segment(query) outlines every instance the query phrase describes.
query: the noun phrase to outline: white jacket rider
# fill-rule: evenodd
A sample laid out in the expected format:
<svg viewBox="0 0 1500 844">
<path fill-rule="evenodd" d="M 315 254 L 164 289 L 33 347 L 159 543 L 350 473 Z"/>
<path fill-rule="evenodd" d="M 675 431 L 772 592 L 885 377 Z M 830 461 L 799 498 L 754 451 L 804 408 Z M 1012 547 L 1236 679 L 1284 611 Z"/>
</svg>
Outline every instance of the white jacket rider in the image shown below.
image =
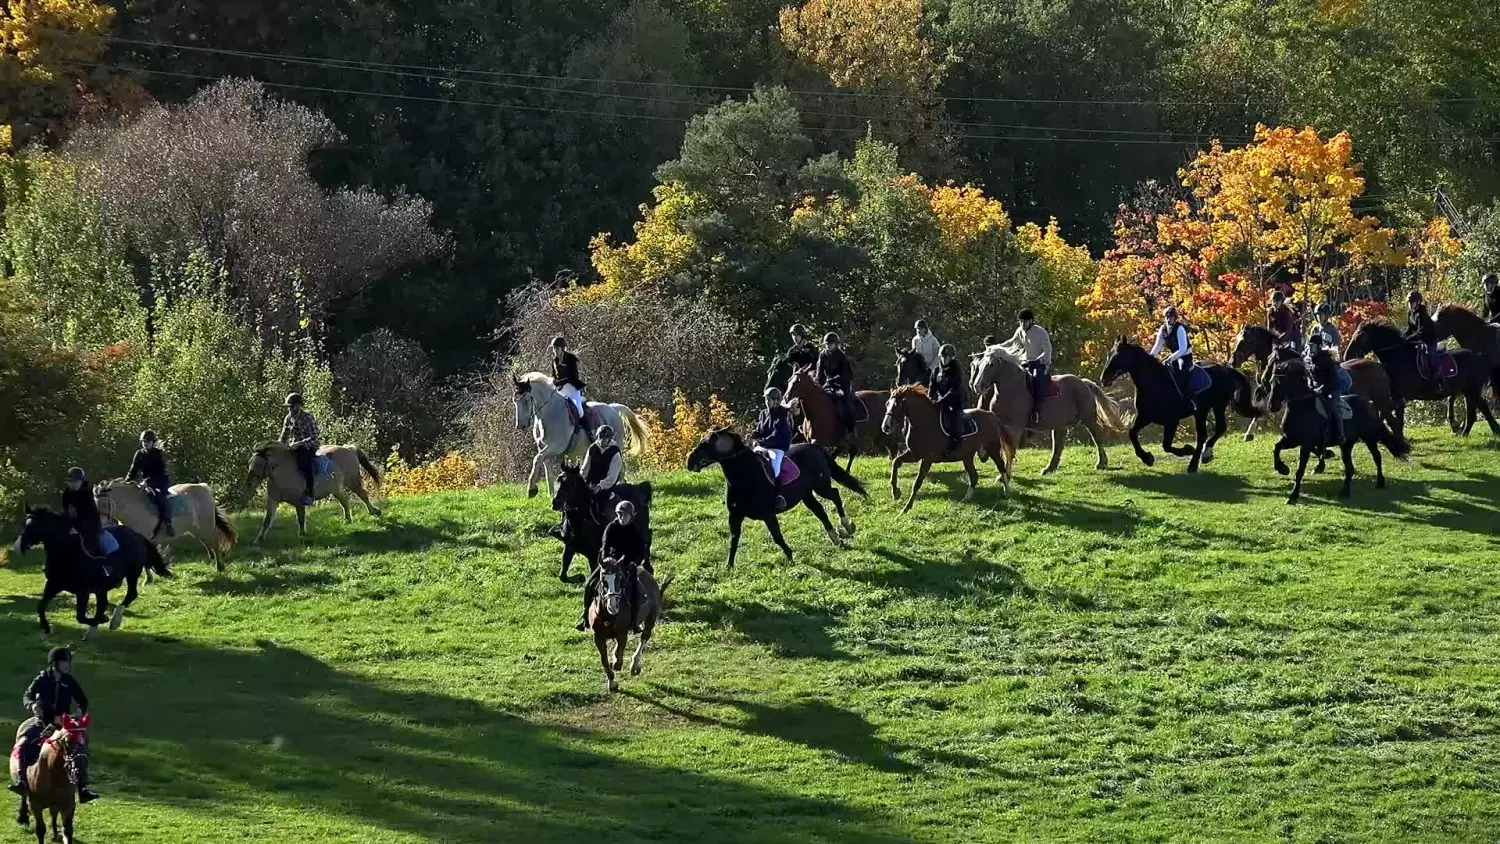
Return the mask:
<svg viewBox="0 0 1500 844">
<path fill-rule="evenodd" d="M 938 367 L 941 343 L 931 331 L 925 321 L 918 319 L 914 326 L 915 334 L 911 342 L 911 350 L 921 355 L 929 373 Z"/>
<path fill-rule="evenodd" d="M 1150 353 L 1154 357 L 1158 355 L 1164 347 L 1176 347 L 1163 362 L 1170 367 L 1185 368 L 1191 364 L 1192 352 L 1186 329 L 1178 320 L 1178 313 L 1175 307 L 1168 307 L 1164 313 L 1165 323 L 1157 333 L 1156 340 Z M 1169 331 L 1176 335 L 1172 338 L 1168 338 Z"/>
</svg>

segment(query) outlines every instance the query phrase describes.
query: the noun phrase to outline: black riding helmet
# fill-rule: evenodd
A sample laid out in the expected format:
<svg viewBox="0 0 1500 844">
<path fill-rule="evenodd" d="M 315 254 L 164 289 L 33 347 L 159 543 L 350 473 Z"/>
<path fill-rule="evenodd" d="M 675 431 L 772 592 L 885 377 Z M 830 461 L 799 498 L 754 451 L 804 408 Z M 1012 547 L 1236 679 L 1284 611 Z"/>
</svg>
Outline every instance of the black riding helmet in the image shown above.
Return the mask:
<svg viewBox="0 0 1500 844">
<path fill-rule="evenodd" d="M 833 332 L 829 332 L 823 338 L 825 345 L 834 345 L 840 342 L 839 336 Z"/>
<path fill-rule="evenodd" d="M 285 406 L 289 407 L 299 407 L 303 405 L 304 401 L 302 395 L 296 392 L 288 394 L 285 400 Z"/>
<path fill-rule="evenodd" d="M 155 431 L 151 429 L 145 429 L 140 436 L 140 441 L 143 443 L 154 443 L 159 440 Z"/>
<path fill-rule="evenodd" d="M 957 355 L 956 347 L 951 344 L 945 344 L 940 348 L 939 355 L 941 359 L 948 360 L 952 360 L 956 359 Z"/>
<path fill-rule="evenodd" d="M 565 349 L 567 345 L 565 338 L 561 335 L 557 335 L 552 340 L 550 346 L 554 349 Z"/>
<path fill-rule="evenodd" d="M 796 336 L 806 336 L 807 332 L 806 326 L 800 323 L 797 323 L 792 326 L 789 333 Z"/>
<path fill-rule="evenodd" d="M 1423 303 L 1423 296 L 1419 290 L 1413 289 L 1408 293 L 1407 300 L 1408 303 Z"/>
<path fill-rule="evenodd" d="M 1482 284 L 1491 285 L 1500 284 L 1500 276 L 1493 272 L 1488 272 L 1483 275 L 1482 280 Z"/>
<path fill-rule="evenodd" d="M 66 662 L 71 663 L 71 653 L 67 647 L 58 646 L 51 649 L 48 655 L 48 665 L 54 665 L 60 662 Z"/>
<path fill-rule="evenodd" d="M 76 466 L 69 469 L 67 473 L 67 481 L 74 482 L 85 483 L 88 479 L 85 470 Z"/>
</svg>

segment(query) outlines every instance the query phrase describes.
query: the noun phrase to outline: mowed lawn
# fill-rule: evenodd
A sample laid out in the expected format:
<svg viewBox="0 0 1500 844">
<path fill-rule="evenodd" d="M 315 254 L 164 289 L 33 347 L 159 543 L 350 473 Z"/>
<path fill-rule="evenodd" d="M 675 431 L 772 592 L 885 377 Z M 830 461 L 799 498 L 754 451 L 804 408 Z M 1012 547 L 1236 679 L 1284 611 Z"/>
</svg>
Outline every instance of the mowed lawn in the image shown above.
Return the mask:
<svg viewBox="0 0 1500 844">
<path fill-rule="evenodd" d="M 872 497 L 851 506 L 859 531 L 850 551 L 833 550 L 805 510 L 783 522 L 798 559 L 784 563 L 759 524 L 749 524 L 736 571 L 724 570 L 727 539 L 718 471 L 656 478 L 657 571 L 677 575 L 645 672 L 608 697 L 590 640 L 572 630 L 580 592 L 556 581 L 559 544 L 543 535 L 555 514 L 511 488 L 390 501 L 383 521 L 360 516 L 348 527 L 320 506 L 304 545 L 288 511 L 263 548 L 239 547 L 221 576 L 196 555 L 180 561 L 175 581 L 147 586 L 122 630 L 83 643 L 75 666 L 96 705 L 95 762 L 106 799 L 80 812 L 82 842 L 183 842 L 972 841 L 1494 841 L 1500 833 L 1500 544 L 1500 448 L 1479 432 L 1466 441 L 1423 429 L 1411 464 L 1390 463 L 1391 488 L 1377 492 L 1363 453 L 1352 503 L 1334 502 L 1335 477 L 1310 480 L 1302 506 L 1284 505 L 1289 484 L 1270 470 L 1270 441 L 1228 442 L 1198 477 L 1174 459 L 1145 470 L 1124 445 L 1110 448 L 1117 469 L 1099 474 L 1087 449 L 1069 449 L 1060 475 L 1038 479 L 1045 454 L 1023 451 L 1014 496 L 1002 498 L 987 465 L 977 500 L 961 505 L 958 472 L 937 472 L 911 515 L 901 516 L 888 495 L 883 460 L 856 466 Z M 50 639 L 35 624 L 41 555 L 0 566 L 0 682 L 15 702 L 52 643 L 80 644 L 70 605 L 58 602 Z M 252 535 L 257 513 L 239 522 Z"/>
</svg>

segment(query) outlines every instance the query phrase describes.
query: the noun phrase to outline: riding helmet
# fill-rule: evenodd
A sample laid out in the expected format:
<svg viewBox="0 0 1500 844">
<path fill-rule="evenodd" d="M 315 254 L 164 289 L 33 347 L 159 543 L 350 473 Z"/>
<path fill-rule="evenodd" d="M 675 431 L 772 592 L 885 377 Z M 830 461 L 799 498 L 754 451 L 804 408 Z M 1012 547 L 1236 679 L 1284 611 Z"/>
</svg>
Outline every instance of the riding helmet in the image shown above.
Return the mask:
<svg viewBox="0 0 1500 844">
<path fill-rule="evenodd" d="M 621 501 L 616 506 L 615 510 L 617 514 L 628 515 L 634 516 L 636 510 L 635 505 L 629 501 Z"/>
<path fill-rule="evenodd" d="M 1332 310 L 1330 303 L 1325 302 L 1318 305 L 1315 311 L 1316 315 L 1323 316 L 1330 315 Z"/>
<path fill-rule="evenodd" d="M 1178 317 L 1178 312 L 1175 306 L 1168 306 L 1163 313 L 1164 318 L 1173 317 Z"/>
<path fill-rule="evenodd" d="M 994 335 L 986 335 L 983 341 L 984 346 L 988 347 L 996 345 L 998 342 L 998 338 Z"/>
<path fill-rule="evenodd" d="M 957 357 L 957 349 L 951 344 L 944 344 L 940 349 L 940 357 L 951 359 Z"/>
<path fill-rule="evenodd" d="M 1495 283 L 1500 284 L 1500 276 L 1493 272 L 1488 272 L 1482 276 L 1482 283 Z"/>
<path fill-rule="evenodd" d="M 561 335 L 557 335 L 552 340 L 550 346 L 555 349 L 560 348 L 566 348 L 567 344 L 565 338 Z"/>
<path fill-rule="evenodd" d="M 73 467 L 68 470 L 67 476 L 67 480 L 71 482 L 85 482 L 88 480 L 85 470 L 80 467 Z"/>
<path fill-rule="evenodd" d="M 71 654 L 68 648 L 60 646 L 50 649 L 48 656 L 48 661 L 49 665 L 61 662 L 72 662 Z"/>
<path fill-rule="evenodd" d="M 807 329 L 805 325 L 798 323 L 791 326 L 790 333 L 794 335 L 801 335 L 805 336 L 807 332 Z"/>
<path fill-rule="evenodd" d="M 140 434 L 140 439 L 142 443 L 156 442 L 158 439 L 157 435 L 153 429 L 146 429 Z"/>
<path fill-rule="evenodd" d="M 840 342 L 838 335 L 833 332 L 829 332 L 823 338 L 825 344 L 836 344 Z"/>
<path fill-rule="evenodd" d="M 927 323 L 923 320 L 920 319 L 915 322 L 914 328 L 919 331 L 927 329 L 928 327 Z"/>
<path fill-rule="evenodd" d="M 299 406 L 303 404 L 303 398 L 301 394 L 296 392 L 293 392 L 288 395 L 285 400 L 285 405 L 288 407 Z"/>
<path fill-rule="evenodd" d="M 1035 312 L 1030 308 L 1025 308 L 1019 312 L 1018 319 L 1022 321 L 1035 321 Z"/>
<path fill-rule="evenodd" d="M 614 438 L 614 432 L 611 426 L 607 425 L 601 425 L 596 432 L 596 439 L 601 440 Z"/>
<path fill-rule="evenodd" d="M 1414 289 L 1409 292 L 1407 299 L 1408 302 L 1419 302 L 1423 301 L 1422 293 L 1418 290 Z"/>
<path fill-rule="evenodd" d="M 782 392 L 779 388 L 772 386 L 765 389 L 762 395 L 767 398 L 774 398 L 778 400 L 782 398 Z"/>
</svg>

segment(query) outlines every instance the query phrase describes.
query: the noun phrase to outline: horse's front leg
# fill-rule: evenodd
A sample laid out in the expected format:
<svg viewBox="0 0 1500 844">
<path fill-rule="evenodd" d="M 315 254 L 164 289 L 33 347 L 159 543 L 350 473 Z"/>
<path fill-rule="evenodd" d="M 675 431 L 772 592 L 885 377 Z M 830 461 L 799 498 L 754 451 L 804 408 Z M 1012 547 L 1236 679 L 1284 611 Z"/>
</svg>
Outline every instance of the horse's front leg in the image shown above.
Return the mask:
<svg viewBox="0 0 1500 844">
<path fill-rule="evenodd" d="M 305 538 L 307 534 L 306 523 L 306 506 L 299 501 L 295 504 L 295 511 L 300 537 Z"/>
<path fill-rule="evenodd" d="M 105 599 L 103 595 L 99 595 L 100 604 L 99 617 L 89 617 L 88 612 L 90 593 L 83 591 L 77 595 L 75 616 L 78 623 L 87 628 L 84 634 L 85 638 L 89 637 L 98 625 L 104 622 L 102 606 Z"/>
<path fill-rule="evenodd" d="M 279 502 L 275 494 L 268 489 L 266 504 L 266 510 L 262 526 L 255 540 L 256 545 L 261 543 L 267 534 L 274 521 Z"/>
<path fill-rule="evenodd" d="M 346 524 L 352 523 L 352 512 L 350 507 L 349 494 L 345 491 L 341 490 L 333 494 L 335 499 L 341 507 L 343 512 Z"/>
<path fill-rule="evenodd" d="M 1041 473 L 1044 476 L 1049 475 L 1057 471 L 1060 464 L 1063 448 L 1063 440 L 1062 429 L 1057 428 L 1053 428 L 1051 432 L 1052 448 L 1052 452 L 1050 461 Z"/>
<path fill-rule="evenodd" d="M 1344 481 L 1340 494 L 1340 498 L 1347 499 L 1351 497 L 1352 491 L 1352 479 L 1355 473 L 1352 456 L 1355 440 L 1348 440 L 1341 445 L 1342 456 L 1344 467 Z M 1355 424 L 1352 420 L 1349 424 Z"/>
<path fill-rule="evenodd" d="M 1140 433 L 1149 423 L 1138 416 L 1129 431 L 1129 437 L 1135 452 L 1143 464 L 1148 467 L 1153 467 L 1155 460 L 1154 455 L 1144 450 L 1140 441 Z"/>
<path fill-rule="evenodd" d="M 1252 442 L 1255 438 L 1255 432 L 1261 418 L 1260 416 L 1255 418 L 1251 419 L 1244 437 L 1244 442 Z"/>
<path fill-rule="evenodd" d="M 909 512 L 912 508 L 916 497 L 930 469 L 932 462 L 924 459 L 921 462 L 909 496 L 902 510 L 903 514 Z"/>
<path fill-rule="evenodd" d="M 625 654 L 628 649 L 629 627 L 626 627 L 624 632 L 620 633 L 614 640 L 614 659 L 612 667 L 614 672 L 620 672 L 623 668 Z"/>
<path fill-rule="evenodd" d="M 538 494 L 537 475 L 539 471 L 543 471 L 544 452 L 539 448 L 533 459 L 531 470 L 528 476 L 527 483 L 527 498 L 535 498 Z"/>
<path fill-rule="evenodd" d="M 744 516 L 736 511 L 731 510 L 729 515 L 730 542 L 727 568 L 731 570 L 733 569 L 742 532 Z"/>
<path fill-rule="evenodd" d="M 781 548 L 788 562 L 793 561 L 793 553 L 791 548 L 784 538 L 779 525 L 779 519 L 773 514 L 766 521 L 767 528 L 775 544 Z M 823 516 L 826 522 L 826 511 Z"/>
<path fill-rule="evenodd" d="M 1203 455 L 1207 444 L 1207 422 L 1208 408 L 1203 408 L 1194 415 L 1195 431 L 1195 442 L 1191 450 L 1191 457 L 1187 469 L 1187 473 L 1196 473 L 1203 459 Z"/>
<path fill-rule="evenodd" d="M 571 564 L 576 552 L 571 545 L 565 541 L 564 546 L 559 577 L 560 581 L 566 584 L 583 582 L 583 577 L 577 577 L 570 581 L 569 578 L 569 572 Z"/>
<path fill-rule="evenodd" d="M 1294 504 L 1299 501 L 1306 469 L 1311 456 L 1311 449 L 1305 446 L 1301 446 L 1299 456 L 1299 463 L 1295 475 L 1293 489 L 1287 501 L 1288 504 Z"/>
<path fill-rule="evenodd" d="M 901 466 L 912 460 L 911 454 L 908 450 L 897 455 L 892 462 L 890 474 L 890 487 L 893 498 L 896 502 L 900 500 L 899 480 L 899 470 Z"/>
<path fill-rule="evenodd" d="M 610 693 L 617 691 L 618 687 L 611 665 L 608 652 L 608 644 L 610 639 L 599 632 L 595 632 L 595 642 L 601 665 L 605 675 L 606 683 L 606 691 Z"/>
<path fill-rule="evenodd" d="M 1273 450 L 1273 458 L 1275 471 L 1282 476 L 1286 476 L 1290 474 L 1290 467 L 1286 465 L 1282 458 L 1282 452 L 1286 449 L 1291 447 L 1296 444 L 1288 437 L 1284 436 L 1278 441 Z"/>
<path fill-rule="evenodd" d="M 49 604 L 62 590 L 49 580 L 44 584 L 44 590 L 38 605 L 38 614 L 41 627 L 44 633 L 50 634 L 51 628 L 46 613 Z"/>
<path fill-rule="evenodd" d="M 116 630 L 120 627 L 123 620 L 124 611 L 131 606 L 138 596 L 138 580 L 134 577 L 128 577 L 127 582 L 127 591 L 121 603 L 114 608 L 109 625 L 109 630 Z"/>
</svg>

